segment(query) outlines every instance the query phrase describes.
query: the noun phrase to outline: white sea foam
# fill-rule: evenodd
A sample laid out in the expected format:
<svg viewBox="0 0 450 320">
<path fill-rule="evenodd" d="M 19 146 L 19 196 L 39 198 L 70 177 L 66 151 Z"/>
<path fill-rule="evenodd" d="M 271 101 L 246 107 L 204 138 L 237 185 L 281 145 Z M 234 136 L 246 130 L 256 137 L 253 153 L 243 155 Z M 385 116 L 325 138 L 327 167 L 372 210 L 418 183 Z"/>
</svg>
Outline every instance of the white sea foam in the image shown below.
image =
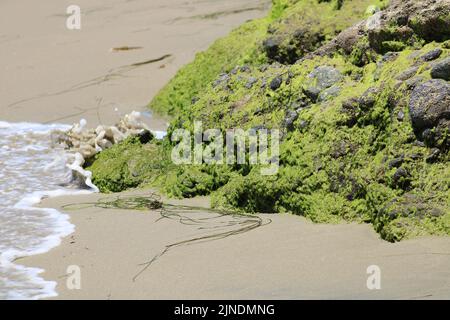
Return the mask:
<svg viewBox="0 0 450 320">
<path fill-rule="evenodd" d="M 56 296 L 55 282 L 46 281 L 39 276 L 41 269 L 25 267 L 15 263 L 16 258 L 43 253 L 60 244 L 61 239 L 74 231 L 74 226 L 70 223 L 68 215 L 51 208 L 39 208 L 33 207 L 45 197 L 54 197 L 63 195 L 92 193 L 93 189 L 80 190 L 77 186 L 70 183 L 72 178 L 71 169 L 66 166 L 69 156 L 62 147 L 52 145 L 50 134 L 54 130 L 67 130 L 71 126 L 63 125 L 48 125 L 28 123 L 11 123 L 0 121 L 0 194 L 2 200 L 0 204 L 0 299 L 36 299 Z"/>
</svg>

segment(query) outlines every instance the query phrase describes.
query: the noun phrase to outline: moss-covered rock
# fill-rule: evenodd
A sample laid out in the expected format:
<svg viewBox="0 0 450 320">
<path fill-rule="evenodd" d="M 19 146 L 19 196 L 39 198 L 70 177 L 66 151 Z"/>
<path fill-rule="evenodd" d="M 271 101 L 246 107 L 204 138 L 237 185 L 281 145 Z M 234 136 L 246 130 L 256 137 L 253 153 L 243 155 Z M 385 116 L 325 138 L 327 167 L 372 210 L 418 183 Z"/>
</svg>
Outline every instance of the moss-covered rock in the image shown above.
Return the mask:
<svg viewBox="0 0 450 320">
<path fill-rule="evenodd" d="M 267 18 L 247 23 L 216 43 L 190 65 L 184 68 L 151 104 L 161 111 L 177 111 L 169 130 L 169 136 L 177 128 L 193 129 L 194 121 L 202 121 L 204 129 L 260 128 L 281 129 L 280 168 L 275 176 L 262 176 L 259 166 L 241 165 L 223 165 L 173 166 L 166 156 L 158 169 L 153 169 L 158 155 L 167 155 L 173 145 L 168 141 L 148 146 L 129 142 L 115 147 L 101 154 L 93 165 L 94 181 L 101 189 L 114 191 L 154 181 L 164 171 L 164 178 L 155 181 L 166 193 L 179 197 L 211 194 L 213 206 L 248 212 L 288 212 L 305 216 L 317 222 L 357 221 L 371 223 L 384 239 L 393 242 L 424 234 L 450 234 L 450 170 L 448 104 L 444 98 L 437 98 L 449 84 L 446 79 L 432 80 L 433 68 L 450 57 L 448 28 L 436 28 L 449 24 L 449 3 L 444 1 L 392 1 L 387 8 L 385 2 L 351 0 L 341 1 L 285 0 L 275 2 L 271 13 Z M 302 23 L 300 12 L 307 17 Z M 135 167 L 141 174 L 134 177 Z"/>
<path fill-rule="evenodd" d="M 126 189 L 144 185 L 150 185 L 165 179 L 165 174 L 171 165 L 170 156 L 163 144 L 153 141 L 143 144 L 140 137 L 130 137 L 124 141 L 109 148 L 96 155 L 95 160 L 88 170 L 92 171 L 93 175 L 93 183 L 103 192 L 118 192 Z"/>
</svg>

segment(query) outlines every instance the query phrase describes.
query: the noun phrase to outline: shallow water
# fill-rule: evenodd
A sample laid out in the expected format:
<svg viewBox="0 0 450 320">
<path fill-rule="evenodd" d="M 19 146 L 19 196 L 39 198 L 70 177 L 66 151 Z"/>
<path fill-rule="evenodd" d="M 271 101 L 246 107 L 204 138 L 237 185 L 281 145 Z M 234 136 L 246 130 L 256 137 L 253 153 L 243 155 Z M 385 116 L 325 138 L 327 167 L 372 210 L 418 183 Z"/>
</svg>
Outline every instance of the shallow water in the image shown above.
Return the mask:
<svg viewBox="0 0 450 320">
<path fill-rule="evenodd" d="M 88 190 L 80 190 L 75 184 L 71 183 L 72 175 L 66 164 L 68 155 L 61 146 L 53 145 L 51 138 L 51 131 L 56 129 L 63 130 L 70 128 L 66 125 L 45 125 L 26 123 L 8 123 L 0 121 L 0 295 L 0 299 L 34 299 L 55 296 L 55 283 L 46 281 L 39 277 L 41 270 L 34 268 L 27 268 L 14 263 L 16 258 L 45 252 L 58 245 L 63 237 L 74 231 L 74 226 L 70 223 L 67 215 L 61 213 L 54 209 L 31 207 L 45 197 L 60 195 L 92 192 Z"/>
</svg>

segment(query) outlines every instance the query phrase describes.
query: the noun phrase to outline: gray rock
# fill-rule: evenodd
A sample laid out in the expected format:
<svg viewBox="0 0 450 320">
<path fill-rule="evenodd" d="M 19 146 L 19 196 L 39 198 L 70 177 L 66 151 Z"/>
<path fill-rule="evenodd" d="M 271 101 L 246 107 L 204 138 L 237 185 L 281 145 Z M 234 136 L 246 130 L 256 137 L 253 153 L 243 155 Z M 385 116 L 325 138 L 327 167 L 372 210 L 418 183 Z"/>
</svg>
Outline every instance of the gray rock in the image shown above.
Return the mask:
<svg viewBox="0 0 450 320">
<path fill-rule="evenodd" d="M 444 215 L 445 213 L 444 211 L 438 208 L 433 208 L 429 211 L 429 215 L 433 217 L 439 217 Z"/>
<path fill-rule="evenodd" d="M 345 115 L 345 119 L 342 123 L 348 127 L 352 127 L 357 123 L 358 119 L 360 116 L 359 99 L 357 98 L 350 98 L 342 103 L 341 112 Z"/>
<path fill-rule="evenodd" d="M 245 83 L 245 88 L 250 89 L 254 86 L 253 85 L 259 80 L 256 78 L 252 77 L 248 79 L 246 85 Z"/>
<path fill-rule="evenodd" d="M 396 78 L 397 80 L 404 81 L 409 79 L 416 75 L 417 72 L 419 68 L 417 67 L 412 67 L 399 74 Z"/>
<path fill-rule="evenodd" d="M 302 130 L 303 129 L 307 128 L 309 123 L 307 121 L 303 120 L 301 121 L 300 122 L 299 126 Z"/>
<path fill-rule="evenodd" d="M 336 69 L 330 66 L 319 66 L 313 71 L 309 74 L 309 78 L 313 79 L 314 87 L 318 88 L 321 91 L 325 89 L 329 88 L 342 80 L 343 78 L 342 74 Z"/>
<path fill-rule="evenodd" d="M 213 82 L 213 87 L 216 87 L 222 84 L 227 83 L 230 79 L 230 75 L 226 73 L 223 73 L 219 75 L 218 79 Z"/>
<path fill-rule="evenodd" d="M 383 56 L 381 60 L 383 62 L 388 62 L 396 60 L 398 57 L 399 53 L 395 52 L 389 52 L 384 55 Z"/>
<path fill-rule="evenodd" d="M 276 77 L 272 80 L 270 84 L 270 88 L 275 91 L 276 90 L 280 87 L 283 81 L 281 76 L 278 76 Z"/>
<path fill-rule="evenodd" d="M 269 65 L 266 64 L 262 65 L 260 68 L 259 66 L 259 71 L 262 72 L 263 72 L 267 71 L 268 67 L 268 66 Z"/>
<path fill-rule="evenodd" d="M 341 91 L 341 87 L 335 85 L 323 91 L 319 94 L 318 101 L 321 102 L 326 101 L 333 98 L 338 96 L 339 95 Z"/>
<path fill-rule="evenodd" d="M 405 115 L 403 111 L 399 111 L 397 115 L 397 120 L 401 122 L 402 121 L 404 120 Z"/>
<path fill-rule="evenodd" d="M 441 55 L 443 51 L 439 48 L 432 50 L 421 56 L 420 59 L 424 61 L 432 61 L 438 59 Z"/>
<path fill-rule="evenodd" d="M 406 86 L 408 90 L 412 90 L 418 85 L 425 80 L 424 78 L 420 76 L 416 76 L 406 81 Z"/>
<path fill-rule="evenodd" d="M 320 94 L 320 89 L 316 87 L 308 87 L 303 89 L 304 94 L 314 103 L 317 102 L 318 98 Z"/>
<path fill-rule="evenodd" d="M 372 88 L 367 89 L 359 99 L 358 101 L 361 108 L 361 109 L 366 111 L 371 109 L 375 104 L 377 98 L 379 94 L 379 89 L 375 87 L 370 87 Z"/>
<path fill-rule="evenodd" d="M 296 111 L 288 110 L 284 120 L 285 124 L 285 126 L 289 129 L 293 129 L 293 125 L 295 121 L 296 121 L 298 117 L 298 113 Z"/>
<path fill-rule="evenodd" d="M 443 79 L 449 81 L 450 79 L 450 57 L 438 62 L 433 66 L 431 70 L 431 74 L 432 78 L 437 79 Z"/>
<path fill-rule="evenodd" d="M 437 79 L 433 79 L 418 85 L 412 92 L 409 103 L 409 108 L 412 124 L 415 130 L 420 132 L 427 128 L 432 128 L 436 126 L 441 119 L 450 119 L 450 84 L 443 80 Z"/>
<path fill-rule="evenodd" d="M 240 66 L 240 71 L 243 72 L 251 72 L 251 70 L 249 66 L 245 65 L 241 67 Z"/>
</svg>

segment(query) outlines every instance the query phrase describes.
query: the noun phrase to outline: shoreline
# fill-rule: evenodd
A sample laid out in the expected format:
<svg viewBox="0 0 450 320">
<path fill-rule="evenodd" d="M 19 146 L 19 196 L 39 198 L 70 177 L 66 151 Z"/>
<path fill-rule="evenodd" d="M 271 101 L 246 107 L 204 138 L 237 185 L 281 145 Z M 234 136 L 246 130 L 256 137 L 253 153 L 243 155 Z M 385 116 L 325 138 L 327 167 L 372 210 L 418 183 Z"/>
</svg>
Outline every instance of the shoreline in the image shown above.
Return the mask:
<svg viewBox="0 0 450 320">
<path fill-rule="evenodd" d="M 195 2 L 188 4 L 179 0 L 168 1 L 158 0 L 149 4 L 143 0 L 133 1 L 133 3 L 118 1 L 113 5 L 104 1 L 93 3 L 83 0 L 78 3 L 82 11 L 82 29 L 77 31 L 65 29 L 65 10 L 69 3 L 52 0 L 42 4 L 27 4 L 29 10 L 24 11 L 21 2 L 1 2 L 0 23 L 3 31 L 0 35 L 0 45 L 8 49 L 1 51 L 0 56 L 5 71 L 0 77 L 5 85 L 0 88 L 3 106 L 0 110 L 0 120 L 5 123 L 74 124 L 85 118 L 90 128 L 100 124 L 113 125 L 125 114 L 134 110 L 143 112 L 145 122 L 152 130 L 165 131 L 167 127 L 167 118 L 151 113 L 146 107 L 152 96 L 185 64 L 192 60 L 197 52 L 204 50 L 215 40 L 226 34 L 246 20 L 263 16 L 268 7 L 268 0 L 251 0 L 242 11 L 243 4 L 238 1 L 206 1 L 200 6 Z M 139 50 L 116 51 L 111 49 L 124 46 L 139 46 Z M 155 63 L 139 63 L 155 59 Z M 216 16 L 217 12 L 230 13 Z M 154 58 L 165 56 L 162 60 Z M 131 68 L 135 63 L 140 66 Z"/>
<path fill-rule="evenodd" d="M 53 299 L 346 299 L 448 299 L 450 295 L 450 256 L 448 251 L 450 241 L 448 237 L 432 237 L 409 240 L 394 244 L 382 241 L 369 225 L 347 224 L 329 225 L 315 224 L 302 217 L 290 215 L 257 215 L 264 221 L 263 226 L 225 238 L 179 246 L 161 256 L 148 268 L 143 271 L 142 265 L 161 253 L 168 245 L 216 233 L 219 226 L 226 225 L 225 231 L 233 230 L 232 217 L 216 218 L 211 213 L 195 210 L 182 214 L 193 220 L 207 219 L 201 226 L 181 223 L 179 219 L 162 219 L 157 211 L 146 212 L 118 209 L 103 209 L 91 205 L 99 199 L 107 197 L 114 198 L 118 195 L 90 194 L 92 195 L 60 197 L 43 200 L 41 206 L 53 207 L 63 211 L 62 207 L 72 204 L 77 204 L 83 207 L 80 211 L 73 207 L 67 212 L 76 228 L 75 233 L 63 239 L 62 244 L 45 254 L 19 259 L 18 263 L 47 270 L 40 275 L 47 280 L 56 281 L 58 296 Z M 370 290 L 366 287 L 367 269 L 371 265 L 379 266 L 382 273 L 381 290 Z M 81 290 L 70 290 L 67 286 L 67 268 L 72 265 L 79 266 L 81 271 Z M 165 203 L 207 207 L 209 198 L 195 198 L 186 200 L 164 200 Z M 143 194 L 143 189 L 121 195 Z"/>
</svg>

